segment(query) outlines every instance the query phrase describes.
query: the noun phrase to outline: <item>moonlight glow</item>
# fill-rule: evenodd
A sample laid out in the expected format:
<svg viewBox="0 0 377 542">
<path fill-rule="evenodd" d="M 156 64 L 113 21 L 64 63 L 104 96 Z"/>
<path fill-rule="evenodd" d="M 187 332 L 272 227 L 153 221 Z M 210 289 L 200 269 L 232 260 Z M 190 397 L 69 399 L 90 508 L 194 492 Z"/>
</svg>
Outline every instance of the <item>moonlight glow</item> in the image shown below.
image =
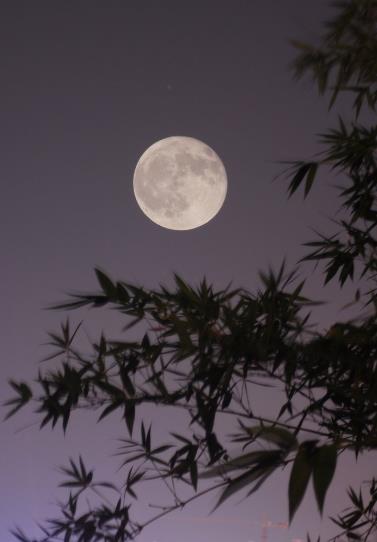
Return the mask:
<svg viewBox="0 0 377 542">
<path fill-rule="evenodd" d="M 227 176 L 222 162 L 216 153 L 208 146 L 199 140 L 188 137 L 176 136 L 160 140 L 148 148 L 139 159 L 135 170 L 133 183 L 135 196 L 138 203 L 143 212 L 155 223 L 166 228 L 176 230 L 189 230 L 200 226 L 211 220 L 220 210 L 224 202 L 227 190 Z"/>
</svg>

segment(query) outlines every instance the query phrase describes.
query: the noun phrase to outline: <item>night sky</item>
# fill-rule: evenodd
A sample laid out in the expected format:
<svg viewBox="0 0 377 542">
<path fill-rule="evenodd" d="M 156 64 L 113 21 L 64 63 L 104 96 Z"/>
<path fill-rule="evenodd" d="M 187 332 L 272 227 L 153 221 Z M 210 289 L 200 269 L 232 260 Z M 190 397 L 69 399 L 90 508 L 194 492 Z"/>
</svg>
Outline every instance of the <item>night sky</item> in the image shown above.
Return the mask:
<svg viewBox="0 0 377 542">
<path fill-rule="evenodd" d="M 67 291 L 96 289 L 94 267 L 99 267 L 115 278 L 152 287 L 170 283 L 174 271 L 195 284 L 205 276 L 217 286 L 240 285 L 252 290 L 258 285 L 258 270 L 280 265 L 284 256 L 291 268 L 304 253 L 301 244 L 314 236 L 310 228 L 327 230 L 337 202 L 333 179 L 322 176 L 309 199 L 304 202 L 300 194 L 287 202 L 285 182 L 272 180 L 282 168 L 277 161 L 307 158 L 319 150 L 315 135 L 328 129 L 339 111 L 346 115 L 348 105 L 343 102 L 330 115 L 326 100 L 319 97 L 309 81 L 296 83 L 288 68 L 295 55 L 288 39 L 315 41 L 330 11 L 326 0 L 294 0 L 107 0 L 2 0 L 0 23 L 0 139 L 1 357 L 0 398 L 9 398 L 8 378 L 31 380 L 37 373 L 40 360 L 47 355 L 46 332 L 55 329 L 66 315 L 43 310 L 52 303 L 63 300 Z M 38 430 L 37 419 L 27 410 L 0 426 L 1 451 L 0 472 L 0 542 L 13 540 L 7 531 L 17 523 L 30 534 L 37 534 L 35 522 L 54 514 L 60 476 L 57 467 L 81 453 L 90 466 L 97 466 L 100 479 L 112 476 L 120 461 L 112 455 L 123 430 L 116 415 L 96 426 L 96 415 L 77 414 L 64 438 L 61 428 Z M 228 174 L 228 196 L 220 213 L 208 225 L 189 231 L 170 231 L 154 224 L 141 213 L 133 194 L 132 175 L 140 155 L 155 141 L 175 134 L 198 138 L 211 146 L 222 159 Z M 150 527 L 138 538 L 142 542 L 260 541 L 262 518 L 277 522 L 287 521 L 287 473 L 273 477 L 253 498 L 241 502 L 238 496 L 205 520 L 216 501 L 215 495 Z M 313 499 L 309 493 L 290 530 L 270 528 L 268 542 L 286 542 L 312 534 L 330 535 L 334 529 L 326 519 L 322 524 Z M 345 506 L 344 488 L 367 472 L 368 460 L 362 458 L 357 467 L 345 456 L 326 500 L 331 514 Z M 86 311 L 71 315 L 72 324 L 83 318 L 82 348 L 103 329 L 115 338 L 120 329 L 113 313 Z M 320 272 L 308 281 L 308 294 L 322 298 L 333 297 L 337 303 L 319 309 L 317 315 L 321 326 L 326 328 L 346 293 L 323 287 Z M 261 394 L 257 401 L 262 412 L 275 413 L 275 399 Z M 167 421 L 155 417 L 156 429 Z"/>
</svg>

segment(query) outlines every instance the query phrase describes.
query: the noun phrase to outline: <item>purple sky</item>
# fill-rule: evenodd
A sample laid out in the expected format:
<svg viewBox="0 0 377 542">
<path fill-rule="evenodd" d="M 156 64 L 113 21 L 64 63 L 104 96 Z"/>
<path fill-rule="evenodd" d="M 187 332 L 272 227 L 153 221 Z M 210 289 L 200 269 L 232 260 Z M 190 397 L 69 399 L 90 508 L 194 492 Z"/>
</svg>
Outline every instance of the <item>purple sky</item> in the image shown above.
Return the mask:
<svg viewBox="0 0 377 542">
<path fill-rule="evenodd" d="M 1 88 L 0 112 L 1 254 L 1 363 L 0 398 L 9 397 L 7 378 L 32 379 L 47 348 L 42 346 L 48 330 L 54 330 L 65 315 L 41 310 L 71 290 L 90 290 L 96 286 L 93 268 L 98 265 L 115 277 L 153 287 L 170 281 L 173 270 L 194 283 L 205 275 L 218 286 L 233 282 L 253 290 L 258 283 L 257 270 L 280 264 L 284 256 L 292 266 L 304 252 L 300 244 L 312 237 L 309 227 L 326 229 L 336 204 L 335 192 L 324 177 L 305 203 L 299 196 L 287 202 L 284 183 L 271 181 L 281 168 L 275 161 L 306 158 L 318 150 L 314 135 L 329 128 L 341 108 L 329 114 L 326 101 L 319 98 L 310 83 L 295 83 L 287 68 L 295 55 L 287 39 L 314 40 L 329 12 L 326 0 L 272 0 L 119 0 L 99 1 L 3 0 L 0 21 Z M 8 529 L 16 524 L 35 534 L 34 522 L 54 513 L 58 475 L 56 467 L 81 452 L 90 466 L 95 464 L 104 479 L 119 459 L 108 457 L 116 448 L 121 426 L 116 416 L 97 426 L 94 418 L 78 414 L 64 438 L 60 429 L 38 432 L 38 425 L 19 431 L 36 420 L 26 411 L 0 427 L 1 448 L 0 477 L 0 542 L 11 541 Z M 141 213 L 133 197 L 132 174 L 140 154 L 156 140 L 173 135 L 193 136 L 209 144 L 222 158 L 228 174 L 228 195 L 222 211 L 208 225 L 191 231 L 169 231 L 152 223 Z M 215 502 L 214 497 L 150 528 L 139 538 L 143 542 L 244 542 L 261 540 L 259 523 L 265 516 L 273 522 L 287 521 L 286 473 L 273 478 L 253 498 L 238 504 L 239 497 L 228 503 L 210 520 L 202 521 Z M 331 533 L 328 521 L 322 524 L 310 494 L 290 530 L 269 529 L 269 542 L 286 542 L 305 536 L 307 527 L 314 535 Z M 341 493 L 368 468 L 367 458 L 356 467 L 345 457 L 327 500 L 333 513 L 346 502 Z M 116 321 L 110 313 L 85 313 L 84 332 L 93 339 L 102 327 L 106 330 Z M 330 288 L 322 289 L 320 275 L 311 279 L 308 292 L 317 297 L 337 296 L 338 304 L 344 299 Z M 335 308 L 326 307 L 317 312 L 323 326 L 329 322 Z M 273 411 L 274 400 L 260 394 L 260 411 Z M 78 322 L 79 314 L 72 314 L 72 322 Z"/>
</svg>

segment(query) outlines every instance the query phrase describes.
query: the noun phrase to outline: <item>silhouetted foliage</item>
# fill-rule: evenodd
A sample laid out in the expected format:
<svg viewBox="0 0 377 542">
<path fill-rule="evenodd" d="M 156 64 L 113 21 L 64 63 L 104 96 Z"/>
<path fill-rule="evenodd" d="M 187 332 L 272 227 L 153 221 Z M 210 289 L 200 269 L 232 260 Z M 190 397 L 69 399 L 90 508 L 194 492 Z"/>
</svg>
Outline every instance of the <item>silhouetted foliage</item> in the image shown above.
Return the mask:
<svg viewBox="0 0 377 542">
<path fill-rule="evenodd" d="M 319 46 L 293 42 L 299 51 L 294 66 L 296 76 L 312 75 L 321 94 L 330 93 L 330 107 L 341 93 L 353 93 L 354 122 L 339 119 L 338 126 L 321 136 L 323 151 L 317 160 L 291 162 L 288 172 L 290 197 L 303 186 L 307 198 L 321 168 L 326 165 L 326 174 L 341 173 L 340 207 L 343 211 L 338 233 L 329 237 L 320 234 L 306 245 L 311 249 L 303 260 L 324 263 L 324 283 L 336 279 L 341 287 L 350 280 L 355 282 L 354 320 L 335 322 L 326 332 L 311 325 L 310 307 L 316 303 L 305 296 L 296 272 L 286 272 L 284 265 L 276 272 L 260 273 L 260 289 L 254 294 L 241 288 L 216 290 L 205 279 L 195 288 L 176 275 L 174 286 L 151 290 L 121 281 L 115 282 L 97 268 L 100 291 L 94 294 L 76 294 L 54 308 L 70 310 L 88 306 L 96 308 L 111 306 L 125 318 L 124 334 L 120 340 L 109 340 L 103 334 L 88 353 L 81 353 L 74 344 L 81 325 L 72 330 L 68 319 L 59 332 L 49 334 L 54 351 L 47 359 L 60 359 L 60 366 L 40 372 L 38 393 L 26 382 L 10 382 L 17 396 L 8 401 L 9 416 L 34 399 L 42 426 L 61 424 L 65 432 L 74 410 L 85 407 L 97 411 L 99 422 L 115 411 L 121 411 L 128 436 L 122 439 L 119 454 L 125 470 L 120 489 L 107 482 L 96 482 L 93 470 L 88 470 L 81 457 L 61 470 L 66 477 L 61 485 L 69 489 L 68 499 L 61 505 L 60 518 L 47 521 L 41 541 L 122 541 L 134 538 L 147 524 L 211 491 L 219 491 L 217 507 L 238 491 L 249 497 L 278 469 L 290 466 L 288 497 L 290 521 L 296 513 L 311 481 L 321 514 L 340 452 L 349 451 L 357 455 L 377 448 L 377 346 L 376 241 L 377 210 L 374 199 L 377 183 L 376 143 L 377 127 L 358 123 L 363 108 L 373 114 L 377 99 L 377 0 L 354 0 L 335 3 L 336 11 Z M 350 508 L 334 520 L 348 538 L 365 540 L 377 531 L 377 481 L 373 478 L 366 489 L 349 490 Z M 135 416 L 144 404 L 180 409 L 187 414 L 187 427 L 162 442 L 144 420 L 135 423 Z M 132 519 L 132 504 L 143 481 L 160 480 L 171 494 L 172 502 L 162 507 L 141 525 Z M 251 392 L 255 386 L 273 385 L 285 394 L 277 419 L 268 419 L 253 412 Z M 100 503 L 86 507 L 82 496 L 94 491 Z M 138 340 L 129 340 L 129 329 L 137 323 L 143 330 Z M 225 434 L 220 421 L 225 418 L 233 420 L 231 434 Z M 22 542 L 31 542 L 19 529 L 13 535 Z M 239 446 L 239 454 L 231 456 L 229 446 Z M 109 490 L 109 498 L 103 498 L 100 488 Z M 186 485 L 185 498 L 181 497 L 180 484 Z"/>
</svg>

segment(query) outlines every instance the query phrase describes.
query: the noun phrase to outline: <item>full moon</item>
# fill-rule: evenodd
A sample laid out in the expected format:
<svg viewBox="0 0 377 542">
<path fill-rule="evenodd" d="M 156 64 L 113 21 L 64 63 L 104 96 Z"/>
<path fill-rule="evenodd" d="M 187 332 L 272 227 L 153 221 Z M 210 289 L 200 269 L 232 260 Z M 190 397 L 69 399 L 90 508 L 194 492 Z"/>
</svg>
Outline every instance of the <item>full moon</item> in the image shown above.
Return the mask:
<svg viewBox="0 0 377 542">
<path fill-rule="evenodd" d="M 192 137 L 175 136 L 163 139 L 150 146 L 141 156 L 136 166 L 133 181 L 134 193 L 138 204 L 145 215 L 155 223 L 163 227 L 174 230 L 190 230 L 206 224 L 219 212 L 225 200 L 227 189 L 227 176 L 223 163 L 217 154 L 206 144 Z"/>
</svg>

